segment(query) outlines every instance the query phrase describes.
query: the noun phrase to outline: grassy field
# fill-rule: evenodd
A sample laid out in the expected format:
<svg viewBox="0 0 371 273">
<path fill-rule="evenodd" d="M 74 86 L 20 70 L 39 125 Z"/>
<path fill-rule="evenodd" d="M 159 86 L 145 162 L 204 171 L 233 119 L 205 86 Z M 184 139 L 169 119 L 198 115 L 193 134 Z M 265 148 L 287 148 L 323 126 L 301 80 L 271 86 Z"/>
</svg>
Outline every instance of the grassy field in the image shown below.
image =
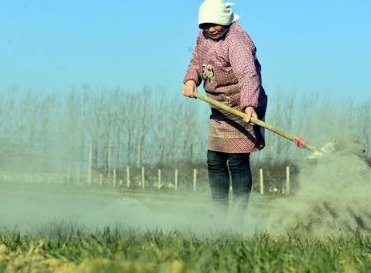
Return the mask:
<svg viewBox="0 0 371 273">
<path fill-rule="evenodd" d="M 323 237 L 284 235 L 277 236 L 261 232 L 241 232 L 227 224 L 222 226 L 220 222 L 209 217 L 205 212 L 208 205 L 209 193 L 177 192 L 135 192 L 123 190 L 104 190 L 93 188 L 79 188 L 60 185 L 29 185 L 21 184 L 0 184 L 0 272 L 167 272 L 171 273 L 186 272 L 371 272 L 371 236 L 351 233 L 341 236 L 328 235 Z M 250 204 L 250 214 L 262 215 L 277 197 L 253 195 Z M 229 222 L 226 218 L 221 222 Z M 253 226 L 244 228 L 249 230 Z"/>
<path fill-rule="evenodd" d="M 164 233 L 160 230 L 144 232 L 133 230 L 112 230 L 108 228 L 101 231 L 89 233 L 71 228 L 68 232 L 62 228 L 53 236 L 33 236 L 21 235 L 15 232 L 1 232 L 0 241 L 0 272 L 169 272 L 173 273 L 182 272 L 371 272 L 371 237 L 352 236 L 340 238 L 328 238 L 323 240 L 293 237 L 272 237 L 268 235 L 256 235 L 250 238 L 244 237 L 237 234 L 222 233 L 204 237 L 199 237 L 191 233 L 186 234 L 176 232 Z"/>
</svg>

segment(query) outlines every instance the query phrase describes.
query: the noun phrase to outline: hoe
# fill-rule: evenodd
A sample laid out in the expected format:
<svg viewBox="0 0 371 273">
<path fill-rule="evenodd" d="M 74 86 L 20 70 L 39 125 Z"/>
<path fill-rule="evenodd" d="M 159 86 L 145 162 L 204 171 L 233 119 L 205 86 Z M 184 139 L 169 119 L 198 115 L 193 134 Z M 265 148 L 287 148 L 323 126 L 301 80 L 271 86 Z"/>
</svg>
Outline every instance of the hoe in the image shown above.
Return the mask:
<svg viewBox="0 0 371 273">
<path fill-rule="evenodd" d="M 319 149 L 305 142 L 301 137 L 295 136 L 290 133 L 277 128 L 272 125 L 251 116 L 250 122 L 265 128 L 268 130 L 273 132 L 289 140 L 294 142 L 299 148 L 304 148 L 314 153 L 307 158 L 312 159 L 318 158 L 329 152 L 335 151 L 337 148 L 336 142 L 334 141 L 329 142 Z M 194 97 L 213 105 L 226 111 L 242 118 L 246 118 L 246 114 L 229 106 L 225 104 L 210 98 L 197 92 L 194 92 Z"/>
</svg>

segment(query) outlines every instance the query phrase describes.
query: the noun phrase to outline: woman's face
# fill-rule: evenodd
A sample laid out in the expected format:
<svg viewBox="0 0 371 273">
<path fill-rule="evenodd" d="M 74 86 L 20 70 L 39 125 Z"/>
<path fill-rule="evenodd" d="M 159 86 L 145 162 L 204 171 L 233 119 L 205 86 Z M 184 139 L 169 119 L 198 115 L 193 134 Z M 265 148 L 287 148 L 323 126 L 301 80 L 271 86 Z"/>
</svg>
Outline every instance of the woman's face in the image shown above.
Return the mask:
<svg viewBox="0 0 371 273">
<path fill-rule="evenodd" d="M 203 24 L 200 26 L 204 31 L 208 37 L 214 40 L 217 40 L 221 38 L 225 32 L 226 28 L 225 26 L 208 23 L 207 24 Z"/>
</svg>

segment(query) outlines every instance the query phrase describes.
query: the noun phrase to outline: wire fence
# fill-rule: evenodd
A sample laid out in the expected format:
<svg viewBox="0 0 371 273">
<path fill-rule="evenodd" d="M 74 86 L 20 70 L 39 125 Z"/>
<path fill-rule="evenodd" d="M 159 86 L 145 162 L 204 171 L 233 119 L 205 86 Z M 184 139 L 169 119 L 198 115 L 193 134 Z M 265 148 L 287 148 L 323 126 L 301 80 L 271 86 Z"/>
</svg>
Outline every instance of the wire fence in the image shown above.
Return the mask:
<svg viewBox="0 0 371 273">
<path fill-rule="evenodd" d="M 133 168 L 126 166 L 125 171 L 114 169 L 108 173 L 74 172 L 71 171 L 55 173 L 51 172 L 24 172 L 4 171 L 0 172 L 0 182 L 7 183 L 20 183 L 55 184 L 72 185 L 88 187 L 109 188 L 143 190 L 178 190 L 205 191 L 209 188 L 206 168 L 185 170 L 173 169 L 172 172 L 169 168 L 164 169 L 149 167 Z M 295 185 L 291 180 L 291 170 L 289 165 L 285 167 L 284 182 L 277 184 L 267 183 L 267 178 L 265 175 L 265 171 L 262 167 L 258 171 L 259 175 L 255 177 L 253 185 L 253 191 L 263 194 L 290 194 L 295 189 Z M 233 184 L 231 181 L 230 190 L 233 191 Z"/>
</svg>

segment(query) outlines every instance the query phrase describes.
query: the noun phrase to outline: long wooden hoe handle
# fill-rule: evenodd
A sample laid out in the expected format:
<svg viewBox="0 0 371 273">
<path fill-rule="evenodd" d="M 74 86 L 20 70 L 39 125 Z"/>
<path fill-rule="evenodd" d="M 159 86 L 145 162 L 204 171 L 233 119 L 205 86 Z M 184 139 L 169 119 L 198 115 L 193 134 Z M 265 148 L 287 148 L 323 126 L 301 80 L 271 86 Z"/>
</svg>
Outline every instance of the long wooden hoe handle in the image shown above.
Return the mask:
<svg viewBox="0 0 371 273">
<path fill-rule="evenodd" d="M 285 138 L 294 142 L 300 147 L 306 148 L 310 150 L 314 149 L 310 146 L 305 144 L 302 139 L 291 134 L 291 133 L 287 132 L 275 127 L 274 126 L 256 118 L 252 117 L 251 117 L 250 121 L 255 124 L 265 128 L 270 131 L 271 131 Z M 215 106 L 224 110 L 228 112 L 236 115 L 244 119 L 248 116 L 244 113 L 229 106 L 225 104 L 210 98 L 197 92 L 192 93 L 196 99 L 197 98 Z M 301 146 L 297 143 L 301 141 L 302 141 Z"/>
</svg>

